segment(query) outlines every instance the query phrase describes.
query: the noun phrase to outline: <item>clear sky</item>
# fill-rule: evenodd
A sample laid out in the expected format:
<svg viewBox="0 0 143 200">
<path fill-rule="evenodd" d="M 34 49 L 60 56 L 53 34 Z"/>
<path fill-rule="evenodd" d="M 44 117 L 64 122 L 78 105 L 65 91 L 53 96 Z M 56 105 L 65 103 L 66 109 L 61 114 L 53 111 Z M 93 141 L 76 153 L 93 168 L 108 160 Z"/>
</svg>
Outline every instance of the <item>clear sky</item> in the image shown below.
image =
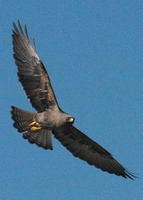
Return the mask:
<svg viewBox="0 0 143 200">
<path fill-rule="evenodd" d="M 81 1 L 48 0 L 38 1 L 33 0 L 19 1 L 18 0 L 12 1 L 7 0 L 0 3 L 0 58 L 1 56 L 0 91 L 1 103 L 0 122 L 1 137 L 0 144 L 0 199 L 5 200 L 44 200 L 50 199 L 55 200 L 59 199 L 64 200 L 81 200 L 88 199 L 107 200 L 111 199 L 120 200 L 131 200 L 143 198 L 143 1 L 124 0 L 116 1 L 99 1 L 95 0 Z M 13 105 L 30 111 L 34 111 L 26 97 L 18 80 L 16 74 L 16 67 L 14 63 L 11 39 L 12 27 L 12 22 L 19 19 L 22 25 L 27 24 L 30 38 L 34 37 L 36 41 L 36 48 L 39 56 L 43 62 L 50 76 L 55 93 L 60 106 L 64 111 L 75 117 L 75 126 L 106 149 L 124 166 L 129 170 L 135 173 L 140 178 L 133 181 L 103 172 L 74 157 L 53 137 L 53 141 L 54 151 L 47 151 L 30 144 L 13 128 L 10 113 L 10 106 Z"/>
</svg>

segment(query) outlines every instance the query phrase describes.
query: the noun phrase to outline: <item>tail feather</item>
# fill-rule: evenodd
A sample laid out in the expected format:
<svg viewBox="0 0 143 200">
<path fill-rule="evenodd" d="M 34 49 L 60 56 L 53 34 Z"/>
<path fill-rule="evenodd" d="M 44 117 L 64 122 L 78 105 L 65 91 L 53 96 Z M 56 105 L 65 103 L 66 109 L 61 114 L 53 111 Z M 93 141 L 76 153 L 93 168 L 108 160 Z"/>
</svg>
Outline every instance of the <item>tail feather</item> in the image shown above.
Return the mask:
<svg viewBox="0 0 143 200">
<path fill-rule="evenodd" d="M 13 126 L 20 132 L 23 133 L 23 138 L 26 139 L 31 143 L 35 143 L 36 145 L 45 149 L 53 149 L 52 144 L 52 132 L 48 130 L 41 129 L 41 130 L 32 131 L 29 126 L 30 123 L 32 122 L 36 115 L 35 113 L 30 112 L 17 108 L 13 106 L 12 105 L 11 115 L 12 113 L 12 118 L 14 122 Z"/>
<path fill-rule="evenodd" d="M 36 131 L 31 133 L 27 131 L 23 133 L 23 137 L 24 139 L 28 139 L 28 140 L 31 144 L 36 143 L 36 145 L 45 149 L 49 149 L 53 150 L 52 143 L 52 132 L 50 130 L 46 130 L 42 129 L 43 130 Z"/>
<path fill-rule="evenodd" d="M 10 107 L 12 108 L 11 112 L 12 116 L 12 118 L 14 122 L 13 126 L 18 129 L 19 132 L 24 132 L 29 130 L 29 123 L 32 122 L 36 114 L 31 112 L 26 111 L 15 107 L 14 106 Z"/>
</svg>

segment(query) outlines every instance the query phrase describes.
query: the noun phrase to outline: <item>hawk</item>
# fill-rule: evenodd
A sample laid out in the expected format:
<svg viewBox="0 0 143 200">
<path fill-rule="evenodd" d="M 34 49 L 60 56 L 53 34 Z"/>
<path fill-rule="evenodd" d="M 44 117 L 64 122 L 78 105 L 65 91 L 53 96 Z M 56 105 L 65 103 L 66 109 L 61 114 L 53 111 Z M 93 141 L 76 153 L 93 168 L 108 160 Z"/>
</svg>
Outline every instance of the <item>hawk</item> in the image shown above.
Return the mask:
<svg viewBox="0 0 143 200">
<path fill-rule="evenodd" d="M 74 117 L 62 111 L 57 102 L 56 97 L 52 88 L 50 79 L 48 74 L 45 68 L 36 51 L 34 39 L 31 45 L 28 34 L 26 24 L 23 31 L 19 21 L 17 26 L 14 22 L 13 25 L 14 28 L 12 33 L 14 57 L 18 72 L 17 71 L 17 75 L 20 81 L 28 99 L 30 100 L 32 107 L 36 109 L 36 113 L 23 110 L 13 106 L 11 106 L 11 110 L 12 118 L 14 122 L 13 126 L 21 133 L 23 133 L 23 138 L 28 140 L 30 143 L 34 143 L 38 146 L 43 148 L 53 150 L 52 141 L 52 134 L 59 141 L 60 141 L 62 145 L 76 157 L 87 162 L 88 164 L 107 172 L 113 174 L 127 178 L 133 179 L 137 177 L 133 175 L 133 174 L 126 170 L 119 162 L 114 159 L 110 153 L 97 143 L 92 140 L 87 136 L 75 127 L 73 125 L 74 121 Z"/>
</svg>

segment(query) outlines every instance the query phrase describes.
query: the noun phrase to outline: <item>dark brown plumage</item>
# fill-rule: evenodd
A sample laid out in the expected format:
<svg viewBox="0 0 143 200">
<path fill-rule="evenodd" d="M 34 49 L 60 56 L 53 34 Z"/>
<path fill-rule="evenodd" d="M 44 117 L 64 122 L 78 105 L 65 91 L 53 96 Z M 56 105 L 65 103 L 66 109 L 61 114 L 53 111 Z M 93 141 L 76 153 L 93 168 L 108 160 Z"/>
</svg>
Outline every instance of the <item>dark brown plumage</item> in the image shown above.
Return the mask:
<svg viewBox="0 0 143 200">
<path fill-rule="evenodd" d="M 11 114 L 14 121 L 14 127 L 18 129 L 19 132 L 23 133 L 23 138 L 28 140 L 30 143 L 34 143 L 40 147 L 47 149 L 53 149 L 52 144 L 52 135 L 61 142 L 61 144 L 67 148 L 74 156 L 79 158 L 85 161 L 89 164 L 108 172 L 126 178 L 134 179 L 135 176 L 129 172 L 119 163 L 113 158 L 111 154 L 102 147 L 73 126 L 74 118 L 62 111 L 59 107 L 51 85 L 51 83 L 47 72 L 44 66 L 38 56 L 35 49 L 34 42 L 31 46 L 28 35 L 26 25 L 24 31 L 22 29 L 19 20 L 18 23 L 18 27 L 13 23 L 14 28 L 12 36 L 13 40 L 13 47 L 15 63 L 16 63 L 18 71 L 17 74 L 25 92 L 33 107 L 36 109 L 37 113 L 28 112 L 12 106 Z"/>
</svg>

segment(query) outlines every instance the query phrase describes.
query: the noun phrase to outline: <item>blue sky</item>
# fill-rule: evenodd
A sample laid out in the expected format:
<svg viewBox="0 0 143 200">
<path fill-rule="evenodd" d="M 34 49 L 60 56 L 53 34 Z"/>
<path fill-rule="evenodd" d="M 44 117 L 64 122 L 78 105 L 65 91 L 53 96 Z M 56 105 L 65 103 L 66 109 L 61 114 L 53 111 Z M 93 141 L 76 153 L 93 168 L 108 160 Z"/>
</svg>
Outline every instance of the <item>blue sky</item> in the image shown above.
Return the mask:
<svg viewBox="0 0 143 200">
<path fill-rule="evenodd" d="M 0 85 L 1 106 L 0 119 L 1 138 L 0 143 L 0 199 L 5 200 L 32 200 L 30 199 L 41 200 L 50 199 L 54 200 L 93 199 L 104 200 L 108 199 L 125 200 L 141 199 L 143 195 L 143 123 L 143 7 L 143 1 L 124 0 L 118 1 L 90 1 L 51 1 L 47 0 L 39 1 L 19 1 L 18 0 L 1 2 L 0 23 L 1 72 Z M 134 181 L 115 176 L 101 171 L 74 157 L 53 137 L 53 141 L 54 151 L 46 151 L 23 140 L 20 133 L 12 127 L 12 121 L 10 117 L 10 106 L 13 105 L 30 111 L 34 111 L 26 97 L 18 80 L 16 74 L 16 67 L 14 63 L 11 40 L 12 26 L 13 21 L 17 22 L 18 18 L 22 24 L 27 23 L 30 38 L 34 37 L 36 41 L 36 48 L 39 56 L 43 62 L 50 76 L 54 90 L 60 106 L 63 110 L 75 117 L 75 126 L 101 145 L 109 151 L 118 161 L 128 169 L 136 173 L 139 178 Z"/>
</svg>

